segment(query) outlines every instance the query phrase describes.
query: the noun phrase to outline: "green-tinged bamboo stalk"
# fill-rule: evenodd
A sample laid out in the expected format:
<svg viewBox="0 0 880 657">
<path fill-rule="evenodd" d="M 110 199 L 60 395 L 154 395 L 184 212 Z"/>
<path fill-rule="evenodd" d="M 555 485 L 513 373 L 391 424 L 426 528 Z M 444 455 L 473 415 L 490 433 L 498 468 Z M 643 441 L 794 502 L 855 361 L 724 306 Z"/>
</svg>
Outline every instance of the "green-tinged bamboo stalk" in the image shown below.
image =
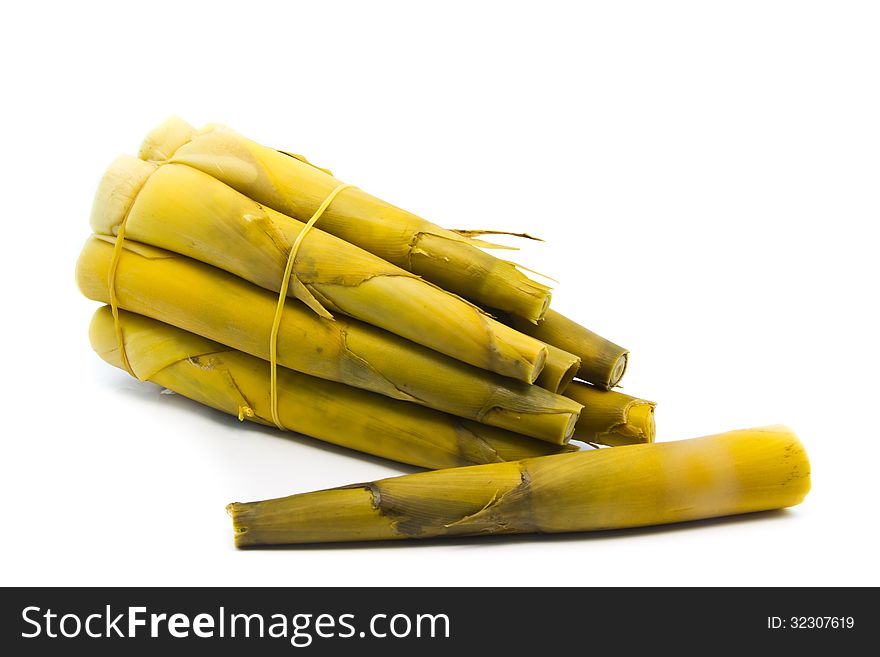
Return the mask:
<svg viewBox="0 0 880 657">
<path fill-rule="evenodd" d="M 492 245 L 440 227 L 357 189 L 349 189 L 332 203 L 317 224 L 321 229 L 465 298 L 513 313 L 531 321 L 541 318 L 549 305 L 550 293 L 548 288 L 528 278 L 513 264 L 485 253 L 479 247 Z M 172 118 L 149 134 L 139 152 L 143 160 L 176 162 L 204 171 L 262 204 L 302 221 L 308 220 L 328 194 L 341 183 L 328 171 L 311 165 L 302 158 L 261 146 L 222 126 L 209 126 L 199 132 L 178 118 Z"/>
<path fill-rule="evenodd" d="M 287 294 L 300 300 L 326 319 L 339 312 L 379 327 L 463 362 L 532 384 L 543 367 L 548 352 L 543 343 L 495 320 L 480 308 L 384 260 L 334 236 L 313 228 L 303 237 L 296 254 Z M 305 224 L 263 206 L 204 172 L 181 164 L 158 165 L 122 155 L 110 166 L 97 190 L 92 215 L 92 229 L 99 234 L 115 236 L 124 220 L 126 238 L 177 252 L 228 271 L 276 293 L 281 289 L 293 245 L 304 230 Z M 330 207 L 351 191 L 343 190 Z"/>
<path fill-rule="evenodd" d="M 572 450 L 569 446 L 560 447 L 403 401 L 299 373 L 285 368 L 278 368 L 278 412 L 283 427 L 321 440 L 392 460 L 432 469 L 514 460 Z M 145 317 L 122 310 L 119 314 L 129 363 L 137 376 L 241 419 L 274 426 L 270 408 L 269 371 L 267 362 L 202 337 Z M 109 364 L 124 370 L 110 307 L 105 306 L 96 311 L 90 327 L 92 348 Z"/>
<path fill-rule="evenodd" d="M 535 384 L 552 392 L 563 394 L 575 377 L 580 367 L 581 362 L 580 358 L 570 353 L 551 345 L 546 345 L 548 352 L 544 367 L 536 380 Z"/>
<path fill-rule="evenodd" d="M 686 441 L 629 446 L 528 459 L 524 461 L 439 470 L 259 502 L 229 504 L 237 546 L 523 533 L 548 533 L 616 529 L 678 522 L 781 508 L 800 504 L 810 488 L 810 465 L 798 438 L 788 428 L 778 426 L 732 432 Z"/>
<path fill-rule="evenodd" d="M 514 328 L 543 342 L 575 355 L 582 360 L 576 377 L 607 390 L 618 385 L 625 372 L 628 361 L 628 351 L 553 310 L 549 309 L 542 320 L 536 324 L 514 317 L 508 318 Z"/>
<path fill-rule="evenodd" d="M 573 382 L 565 391 L 565 395 L 583 405 L 584 408 L 577 422 L 573 438 L 589 443 L 616 446 L 653 442 L 655 437 L 655 426 L 654 415 L 656 403 L 634 397 L 615 391 L 602 390 L 588 384 Z"/>
<path fill-rule="evenodd" d="M 582 405 L 561 396 L 457 361 L 354 319 L 325 320 L 294 299 L 288 301 L 282 316 L 277 341 L 279 364 L 297 371 L 423 405 L 455 415 L 558 444 L 568 442 Z M 269 339 L 278 296 L 229 273 L 174 253 L 125 239 L 119 259 L 115 286 L 119 307 L 187 330 L 263 359 L 269 358 Z M 77 267 L 77 281 L 85 296 L 104 303 L 109 303 L 108 275 L 113 251 L 112 239 L 93 236 L 86 242 Z"/>
</svg>

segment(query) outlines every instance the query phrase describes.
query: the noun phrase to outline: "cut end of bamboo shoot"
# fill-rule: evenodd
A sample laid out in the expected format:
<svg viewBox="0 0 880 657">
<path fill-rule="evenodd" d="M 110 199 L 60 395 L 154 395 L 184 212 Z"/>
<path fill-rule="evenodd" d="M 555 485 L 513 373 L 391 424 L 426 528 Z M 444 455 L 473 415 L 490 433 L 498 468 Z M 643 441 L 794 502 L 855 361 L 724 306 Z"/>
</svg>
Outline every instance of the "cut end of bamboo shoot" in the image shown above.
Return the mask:
<svg viewBox="0 0 880 657">
<path fill-rule="evenodd" d="M 620 423 L 614 425 L 594 439 L 597 442 L 609 446 L 618 446 L 654 442 L 656 431 L 654 416 L 656 404 L 645 400 L 636 400 L 626 407 Z"/>
<path fill-rule="evenodd" d="M 563 394 L 564 392 L 573 381 L 580 367 L 580 359 L 576 358 L 565 371 L 561 377 L 556 387 L 556 394 Z"/>
<path fill-rule="evenodd" d="M 641 401 L 630 408 L 628 420 L 631 425 L 635 427 L 640 434 L 644 437 L 644 441 L 649 443 L 654 442 L 656 434 L 655 415 L 656 404 L 652 402 Z"/>
<path fill-rule="evenodd" d="M 546 362 L 535 382 L 539 386 L 551 392 L 561 395 L 574 379 L 581 365 L 581 359 L 575 355 L 548 344 Z"/>
<path fill-rule="evenodd" d="M 580 382 L 573 382 L 566 391 L 566 396 L 584 405 L 575 427 L 574 439 L 589 443 L 616 446 L 654 442 L 656 433 L 654 415 L 656 403 L 634 397 L 615 391 L 608 391 Z"/>
<path fill-rule="evenodd" d="M 139 152 L 138 157 L 143 160 L 161 162 L 169 160 L 178 149 L 191 140 L 197 132 L 195 128 L 178 116 L 171 116 L 160 125 L 151 131 L 142 142 Z"/>
<path fill-rule="evenodd" d="M 529 384 L 533 384 L 540 375 L 544 368 L 548 357 L 548 351 L 546 348 L 540 349 L 540 348 L 533 352 L 535 355 L 532 359 L 531 369 L 530 369 L 526 369 L 525 379 Z M 525 357 L 526 367 L 528 368 L 529 352 L 526 350 L 526 359 Z"/>
<path fill-rule="evenodd" d="M 96 234 L 115 235 L 130 210 L 135 199 L 147 180 L 157 168 L 155 164 L 127 155 L 121 155 L 113 161 L 104 174 L 98 186 L 93 203 L 90 221 L 91 228 Z"/>
<path fill-rule="evenodd" d="M 515 328 L 542 341 L 579 357 L 582 362 L 576 377 L 607 390 L 618 386 L 626 371 L 628 362 L 628 350 L 617 345 L 552 309 L 548 309 L 543 319 L 535 324 L 513 315 L 508 318 L 509 323 Z"/>
<path fill-rule="evenodd" d="M 561 395 L 571 384 L 576 376 L 581 365 L 581 359 L 579 358 L 573 362 L 559 381 L 559 385 L 556 388 L 556 393 Z"/>
<path fill-rule="evenodd" d="M 625 374 L 628 364 L 629 352 L 623 352 L 618 358 L 611 371 L 608 384 L 609 389 L 612 388 L 617 387 Z"/>
</svg>

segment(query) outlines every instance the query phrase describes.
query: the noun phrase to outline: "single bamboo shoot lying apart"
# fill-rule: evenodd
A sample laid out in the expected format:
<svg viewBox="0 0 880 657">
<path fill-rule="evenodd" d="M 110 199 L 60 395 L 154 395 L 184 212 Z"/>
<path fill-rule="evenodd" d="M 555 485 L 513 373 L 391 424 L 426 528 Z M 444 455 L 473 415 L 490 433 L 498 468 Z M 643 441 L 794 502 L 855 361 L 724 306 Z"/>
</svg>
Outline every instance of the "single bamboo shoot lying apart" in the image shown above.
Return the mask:
<svg viewBox="0 0 880 657">
<path fill-rule="evenodd" d="M 557 444 L 564 444 L 569 440 L 582 405 L 548 391 L 462 363 L 370 325 L 340 317 L 334 320 L 323 319 L 296 300 L 287 300 L 278 335 L 278 364 L 301 372 L 411 402 Z M 269 337 L 278 296 L 229 273 L 172 252 L 125 240 L 118 263 L 115 285 L 119 307 L 181 328 L 263 359 L 269 358 Z M 77 281 L 85 297 L 109 304 L 108 274 L 113 252 L 113 238 L 93 236 L 87 240 L 77 265 Z"/>
<path fill-rule="evenodd" d="M 158 165 L 122 155 L 107 169 L 96 194 L 90 223 L 97 234 L 115 236 L 124 220 L 126 237 L 184 255 L 231 272 L 263 288 L 279 292 L 294 242 L 303 235 L 293 263 L 288 295 L 298 298 L 325 319 L 339 312 L 366 322 L 463 362 L 532 384 L 544 366 L 548 350 L 543 343 L 495 320 L 476 306 L 356 246 L 315 228 L 302 235 L 306 224 L 265 207 L 202 171 L 180 164 Z M 332 203 L 340 202 L 351 189 L 344 190 Z"/>
<path fill-rule="evenodd" d="M 423 407 L 279 367 L 279 416 L 284 427 L 324 441 L 409 464 L 432 469 L 513 460 L 575 449 L 559 447 Z M 272 426 L 269 395 L 269 367 L 267 362 L 191 333 L 121 309 L 120 317 L 128 359 L 137 376 L 239 418 Z M 89 329 L 92 347 L 107 363 L 123 369 L 111 310 L 106 306 L 96 311 Z"/>
<path fill-rule="evenodd" d="M 810 488 L 810 468 L 807 456 L 797 437 L 788 428 L 776 426 L 727 433 L 684 441 L 620 447 L 535 458 L 524 461 L 439 470 L 259 502 L 229 504 L 237 546 L 521 533 L 548 533 L 616 529 L 686 521 L 782 508 L 800 504 Z"/>
<path fill-rule="evenodd" d="M 339 197 L 320 218 L 317 227 L 465 298 L 513 313 L 532 321 L 542 317 L 550 302 L 550 289 L 526 277 L 514 264 L 485 253 L 478 248 L 488 244 L 448 230 L 354 188 Z M 222 126 L 209 126 L 199 132 L 175 116 L 149 134 L 141 148 L 140 157 L 145 160 L 184 164 L 207 173 L 260 203 L 301 221 L 307 221 L 325 198 L 340 182 L 328 171 L 312 165 L 301 158 L 257 144 Z"/>
</svg>

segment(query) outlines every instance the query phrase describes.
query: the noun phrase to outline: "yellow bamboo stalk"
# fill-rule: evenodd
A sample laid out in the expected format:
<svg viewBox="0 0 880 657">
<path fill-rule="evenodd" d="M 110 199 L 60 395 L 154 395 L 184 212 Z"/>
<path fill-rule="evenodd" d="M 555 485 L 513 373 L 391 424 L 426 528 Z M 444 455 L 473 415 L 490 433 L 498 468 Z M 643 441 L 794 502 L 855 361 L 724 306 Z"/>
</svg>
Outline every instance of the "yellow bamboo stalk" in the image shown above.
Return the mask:
<svg viewBox="0 0 880 657">
<path fill-rule="evenodd" d="M 654 418 L 656 403 L 613 391 L 602 390 L 587 384 L 575 382 L 565 389 L 565 395 L 585 406 L 576 424 L 573 438 L 586 442 L 614 446 L 653 442 L 656 434 Z"/>
<path fill-rule="evenodd" d="M 279 364 L 322 379 L 333 380 L 557 444 L 568 442 L 582 405 L 560 395 L 470 366 L 356 320 L 324 320 L 296 300 L 288 300 L 283 314 L 277 340 Z M 277 300 L 276 295 L 229 273 L 174 253 L 125 239 L 116 274 L 116 289 L 119 307 L 187 330 L 265 360 L 269 355 L 269 338 Z M 113 238 L 93 236 L 86 242 L 77 265 L 77 281 L 85 297 L 104 303 L 109 303 L 108 275 L 113 251 Z"/>
<path fill-rule="evenodd" d="M 122 155 L 110 166 L 97 190 L 92 215 L 92 228 L 97 234 L 116 235 L 124 221 L 126 238 L 173 251 L 229 271 L 259 286 L 278 292 L 283 282 L 293 244 L 304 231 L 305 224 L 263 206 L 207 174 L 183 164 L 158 165 Z M 544 344 L 497 321 L 476 306 L 416 276 L 334 236 L 313 228 L 304 236 L 296 253 L 287 295 L 297 297 L 324 318 L 341 312 L 475 366 L 532 384 L 543 367 L 547 352 Z M 352 190 L 346 189 L 332 200 L 331 208 Z"/>
<path fill-rule="evenodd" d="M 613 343 L 550 308 L 542 320 L 535 324 L 516 317 L 510 317 L 510 323 L 514 328 L 543 342 L 575 355 L 582 359 L 576 377 L 607 390 L 617 386 L 625 373 L 628 361 L 628 350 Z"/>
<path fill-rule="evenodd" d="M 483 252 L 478 248 L 493 245 L 445 229 L 357 189 L 351 189 L 329 207 L 317 224 L 321 229 L 465 298 L 519 315 L 532 322 L 541 318 L 549 305 L 550 293 L 548 288 L 528 278 L 511 263 Z M 209 174 L 262 204 L 302 221 L 309 219 L 321 202 L 340 182 L 326 170 L 310 164 L 303 158 L 262 146 L 222 126 L 212 125 L 198 132 L 179 118 L 173 117 L 146 136 L 139 155 L 145 160 L 185 164 Z"/>
<path fill-rule="evenodd" d="M 571 450 L 419 406 L 348 386 L 280 368 L 278 372 L 279 390 L 278 412 L 283 427 L 320 440 L 396 461 L 431 469 L 507 461 Z M 145 317 L 122 310 L 120 316 L 128 360 L 139 379 L 155 383 L 196 401 L 245 420 L 272 426 L 267 362 L 202 337 Z M 90 328 L 91 345 L 100 357 L 113 366 L 123 369 L 112 314 L 108 305 L 96 310 Z"/>
<path fill-rule="evenodd" d="M 232 517 L 237 546 L 344 541 L 356 541 L 522 533 L 548 533 L 613 529 L 679 522 L 782 508 L 799 504 L 810 489 L 810 465 L 799 439 L 787 428 L 778 426 L 730 432 L 686 441 L 629 446 L 528 459 L 524 461 L 439 470 L 259 502 L 230 504 L 227 508 Z"/>
</svg>

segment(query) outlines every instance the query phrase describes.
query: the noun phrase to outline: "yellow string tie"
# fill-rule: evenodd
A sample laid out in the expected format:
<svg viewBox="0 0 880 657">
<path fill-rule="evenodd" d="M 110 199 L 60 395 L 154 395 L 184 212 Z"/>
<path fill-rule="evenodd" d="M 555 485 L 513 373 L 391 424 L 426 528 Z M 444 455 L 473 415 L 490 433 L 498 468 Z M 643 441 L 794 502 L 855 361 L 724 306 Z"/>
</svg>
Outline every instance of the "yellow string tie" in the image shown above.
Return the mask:
<svg viewBox="0 0 880 657">
<path fill-rule="evenodd" d="M 320 218 L 340 192 L 354 185 L 343 183 L 332 190 L 317 209 L 300 232 L 291 247 L 280 288 L 278 301 L 270 335 L 269 353 L 270 373 L 270 401 L 272 420 L 279 429 L 285 430 L 285 427 L 281 424 L 278 411 L 277 370 L 277 339 L 291 276 L 295 275 L 294 266 L 297 253 L 306 235 Z"/>
<path fill-rule="evenodd" d="M 119 351 L 123 366 L 132 377 L 139 379 L 133 370 L 126 352 L 122 327 L 119 319 L 118 302 L 116 291 L 116 274 L 125 236 L 125 227 L 128 214 L 126 214 L 120 223 L 117 234 L 108 274 L 108 283 L 110 304 Z"/>
</svg>

